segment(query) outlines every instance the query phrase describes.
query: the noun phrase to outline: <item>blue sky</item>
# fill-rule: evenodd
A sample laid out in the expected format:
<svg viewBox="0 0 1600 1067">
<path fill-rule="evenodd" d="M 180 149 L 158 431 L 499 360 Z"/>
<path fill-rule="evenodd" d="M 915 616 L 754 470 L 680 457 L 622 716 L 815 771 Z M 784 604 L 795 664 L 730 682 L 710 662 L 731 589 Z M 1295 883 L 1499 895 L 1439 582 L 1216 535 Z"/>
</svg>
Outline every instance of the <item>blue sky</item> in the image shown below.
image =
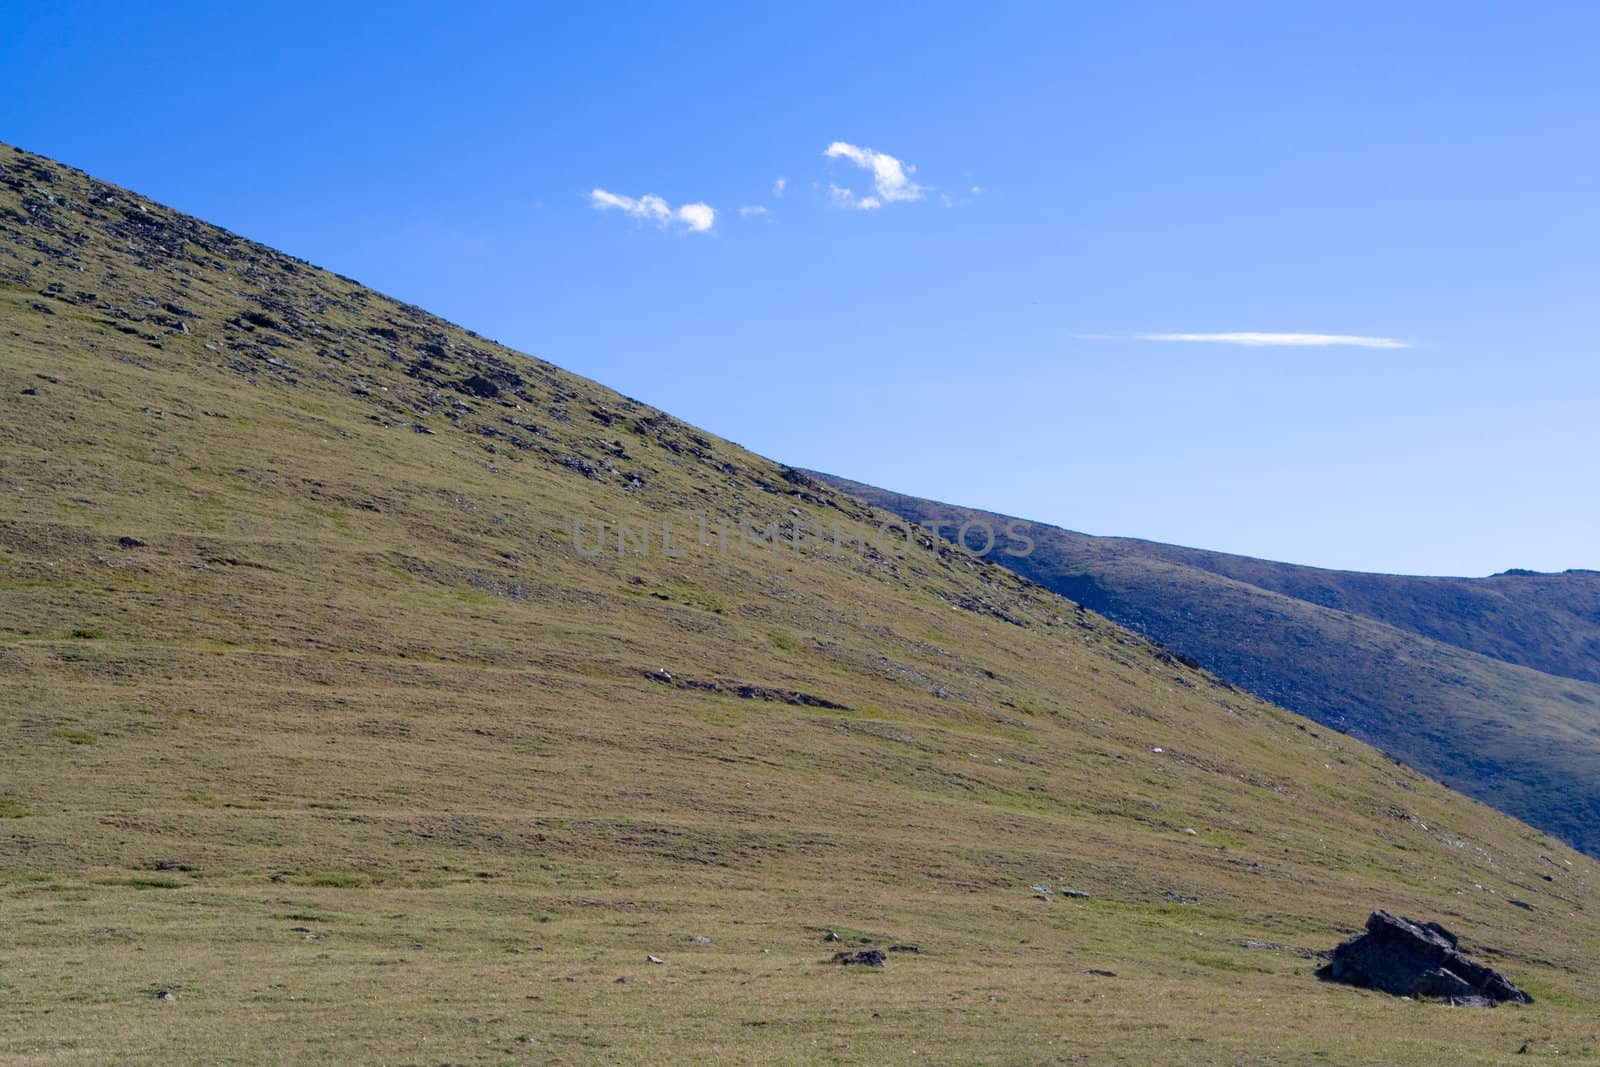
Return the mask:
<svg viewBox="0 0 1600 1067">
<path fill-rule="evenodd" d="M 1600 7 L 1589 4 L 614 5 L 294 7 L 93 5 L 13 0 L 0 9 L 0 136 L 350 276 L 658 406 L 767 455 L 897 489 L 1075 527 L 1352 569 L 1464 574 L 1600 566 L 1597 243 L 1600 233 Z M 1395 347 L 1146 339 L 1236 333 L 1351 336 L 1396 341 Z"/>
</svg>

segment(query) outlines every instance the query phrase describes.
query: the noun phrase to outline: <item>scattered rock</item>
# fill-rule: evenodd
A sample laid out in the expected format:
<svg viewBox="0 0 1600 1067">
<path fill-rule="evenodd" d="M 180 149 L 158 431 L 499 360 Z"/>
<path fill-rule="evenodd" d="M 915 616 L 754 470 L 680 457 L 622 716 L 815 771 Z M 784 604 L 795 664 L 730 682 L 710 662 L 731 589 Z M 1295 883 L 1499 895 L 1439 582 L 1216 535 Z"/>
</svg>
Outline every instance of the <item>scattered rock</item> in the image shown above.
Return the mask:
<svg viewBox="0 0 1600 1067">
<path fill-rule="evenodd" d="M 176 1001 L 176 996 L 170 989 L 162 989 L 155 992 L 154 999 L 159 1002 L 170 1003 Z"/>
<path fill-rule="evenodd" d="M 1536 910 L 1533 905 L 1519 899 L 1513 898 L 1508 898 L 1507 902 L 1511 905 L 1518 908 L 1529 911 Z"/>
<path fill-rule="evenodd" d="M 832 931 L 827 931 L 823 938 L 824 942 L 839 942 L 843 940 L 841 937 Z"/>
<path fill-rule="evenodd" d="M 886 950 L 889 952 L 920 954 L 920 947 L 915 945 L 892 945 Z"/>
<path fill-rule="evenodd" d="M 481 375 L 475 374 L 456 384 L 456 388 L 463 392 L 486 399 L 499 397 L 501 389 L 496 383 Z"/>
<path fill-rule="evenodd" d="M 284 326 L 270 316 L 253 310 L 240 313 L 238 318 L 256 327 L 284 331 Z"/>
<path fill-rule="evenodd" d="M 1042 899 L 1050 899 L 1054 894 L 1066 898 L 1084 899 L 1089 897 L 1089 893 L 1067 887 L 1061 887 L 1053 888 L 1048 886 L 1035 884 L 1028 887 Z"/>
<path fill-rule="evenodd" d="M 871 967 L 884 967 L 886 956 L 884 952 L 874 949 L 854 952 L 844 951 L 835 954 L 832 959 L 833 963 L 844 965 L 857 965 Z"/>
<path fill-rule="evenodd" d="M 665 963 L 664 959 L 658 957 L 653 955 L 647 955 L 647 961 L 652 964 L 660 965 Z"/>
<path fill-rule="evenodd" d="M 702 935 L 694 935 L 689 938 L 689 942 L 700 945 L 708 945 L 712 944 L 712 938 Z"/>
<path fill-rule="evenodd" d="M 33 387 L 28 387 L 21 390 L 21 395 L 26 396 L 34 396 L 38 395 L 37 389 Z"/>
<path fill-rule="evenodd" d="M 637 984 L 639 980 L 629 976 L 621 976 L 616 979 L 614 984 Z"/>
<path fill-rule="evenodd" d="M 1117 973 L 1109 970 L 1091 968 L 1080 973 L 1092 976 L 1113 978 L 1117 977 Z"/>
<path fill-rule="evenodd" d="M 814 695 L 792 690 L 784 690 L 742 683 L 730 680 L 724 683 L 741 699 L 782 703 L 793 706 L 800 706 L 847 711 L 851 710 L 848 706 Z"/>
<path fill-rule="evenodd" d="M 119 539 L 118 543 L 120 547 L 128 549 L 146 547 L 146 542 L 135 537 L 129 536 L 124 536 Z"/>
<path fill-rule="evenodd" d="M 1439 998 L 1459 1006 L 1492 1007 L 1502 1002 L 1531 1003 L 1532 999 L 1498 972 L 1470 960 L 1458 953 L 1459 938 L 1437 923 L 1420 923 L 1377 910 L 1369 917 L 1365 933 L 1334 948 L 1328 964 L 1316 973 L 1325 980 L 1371 988 L 1398 996 Z"/>
</svg>

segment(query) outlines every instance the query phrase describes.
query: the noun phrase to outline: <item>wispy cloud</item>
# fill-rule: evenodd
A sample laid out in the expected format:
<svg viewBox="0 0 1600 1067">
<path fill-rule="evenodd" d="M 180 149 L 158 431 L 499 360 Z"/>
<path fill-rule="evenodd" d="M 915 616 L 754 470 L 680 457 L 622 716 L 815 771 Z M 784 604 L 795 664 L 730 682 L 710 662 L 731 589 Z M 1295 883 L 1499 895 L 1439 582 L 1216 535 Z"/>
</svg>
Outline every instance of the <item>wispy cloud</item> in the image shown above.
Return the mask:
<svg viewBox="0 0 1600 1067">
<path fill-rule="evenodd" d="M 788 182 L 787 176 L 780 176 L 773 182 L 772 191 L 774 196 L 781 199 L 784 195 Z"/>
<path fill-rule="evenodd" d="M 613 193 L 597 187 L 589 194 L 591 205 L 597 210 L 618 210 L 637 219 L 654 222 L 662 227 L 675 222 L 685 227 L 688 232 L 703 233 L 711 231 L 715 222 L 716 210 L 702 202 L 688 203 L 675 208 L 660 196 L 649 194 L 636 198 Z"/>
<path fill-rule="evenodd" d="M 1256 332 L 1230 332 L 1226 333 L 1149 333 L 1136 335 L 1136 339 L 1145 341 L 1229 344 L 1254 347 L 1293 346 L 1350 346 L 1375 349 L 1402 349 L 1412 347 L 1411 342 L 1387 337 L 1333 334 Z M 1088 335 L 1084 339 L 1099 339 Z"/>
<path fill-rule="evenodd" d="M 743 217 L 749 217 L 764 216 L 770 213 L 768 208 L 762 205 L 747 205 L 739 207 L 739 214 Z"/>
<path fill-rule="evenodd" d="M 847 160 L 856 166 L 872 173 L 874 194 L 863 196 L 848 188 L 830 184 L 830 193 L 833 201 L 837 206 L 864 210 L 874 210 L 890 203 L 920 200 L 926 191 L 911 178 L 916 168 L 888 154 L 836 140 L 823 153 L 826 158 Z"/>
</svg>

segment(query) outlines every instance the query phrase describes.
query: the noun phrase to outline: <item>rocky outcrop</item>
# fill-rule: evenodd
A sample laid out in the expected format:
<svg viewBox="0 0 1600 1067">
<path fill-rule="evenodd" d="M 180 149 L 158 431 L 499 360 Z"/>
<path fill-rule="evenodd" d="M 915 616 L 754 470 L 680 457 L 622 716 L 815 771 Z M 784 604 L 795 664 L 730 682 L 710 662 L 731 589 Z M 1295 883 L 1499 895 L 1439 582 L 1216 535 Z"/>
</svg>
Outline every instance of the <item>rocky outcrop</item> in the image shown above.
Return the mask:
<svg viewBox="0 0 1600 1067">
<path fill-rule="evenodd" d="M 1398 996 L 1441 999 L 1460 1006 L 1492 1007 L 1503 1002 L 1530 1003 L 1533 999 L 1496 971 L 1466 958 L 1458 951 L 1459 938 L 1437 923 L 1420 923 L 1381 911 L 1373 912 L 1366 924 L 1366 933 L 1337 946 L 1330 955 L 1330 962 L 1316 973 L 1325 980 L 1380 990 Z"/>
</svg>

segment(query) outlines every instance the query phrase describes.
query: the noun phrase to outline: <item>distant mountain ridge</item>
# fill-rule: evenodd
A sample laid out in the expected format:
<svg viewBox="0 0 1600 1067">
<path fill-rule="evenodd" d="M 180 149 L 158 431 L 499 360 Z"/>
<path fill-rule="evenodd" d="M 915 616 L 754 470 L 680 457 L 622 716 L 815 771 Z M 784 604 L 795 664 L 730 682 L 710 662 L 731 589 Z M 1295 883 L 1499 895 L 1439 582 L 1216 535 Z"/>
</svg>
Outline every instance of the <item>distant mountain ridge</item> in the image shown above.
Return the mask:
<svg viewBox="0 0 1600 1067">
<path fill-rule="evenodd" d="M 1482 578 L 1406 576 L 1333 570 L 1260 560 L 1226 553 L 1133 541 L 1147 553 L 1324 607 L 1372 618 L 1441 642 L 1546 673 L 1600 683 L 1600 572 L 1576 569 L 1552 574 L 1517 569 Z"/>
<path fill-rule="evenodd" d="M 1367 741 L 1456 788 L 1600 856 L 1600 573 L 1577 570 L 1556 574 L 1510 572 L 1484 578 L 1414 577 L 1334 571 L 1125 538 L 1100 537 L 900 494 L 830 475 L 814 474 L 819 479 L 916 523 L 979 521 L 1000 528 L 1014 521 L 1035 543 L 1026 557 L 994 553 L 993 560 L 1188 657 L 1240 687 Z"/>
</svg>

